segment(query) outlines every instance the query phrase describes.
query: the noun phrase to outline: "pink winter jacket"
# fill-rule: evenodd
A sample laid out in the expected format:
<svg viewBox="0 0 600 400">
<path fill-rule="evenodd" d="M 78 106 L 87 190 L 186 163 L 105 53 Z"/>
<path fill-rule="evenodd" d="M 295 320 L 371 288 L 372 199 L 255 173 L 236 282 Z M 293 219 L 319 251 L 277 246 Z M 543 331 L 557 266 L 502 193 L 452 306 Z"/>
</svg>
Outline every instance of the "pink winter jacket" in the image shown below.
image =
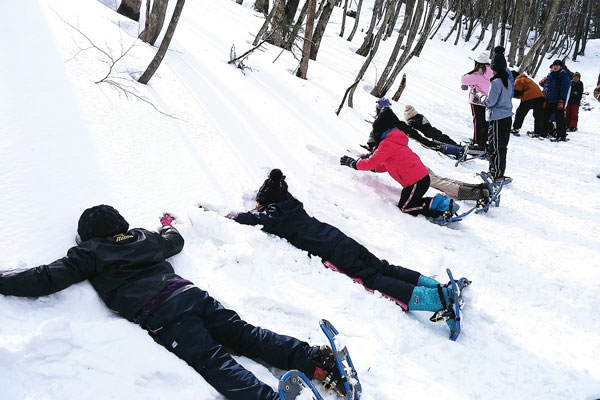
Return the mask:
<svg viewBox="0 0 600 400">
<path fill-rule="evenodd" d="M 357 170 L 371 170 L 375 169 L 378 172 L 387 172 L 404 187 L 412 185 L 427 175 L 428 171 L 420 159 L 408 146 L 408 138 L 403 132 L 398 129 L 391 129 L 381 142 L 375 152 L 368 159 L 360 160 L 356 163 Z"/>
<path fill-rule="evenodd" d="M 470 87 L 469 90 L 469 102 L 473 104 L 482 105 L 479 103 L 474 103 L 472 94 L 470 88 L 476 88 L 477 91 L 482 93 L 487 96 L 489 91 L 490 85 L 490 80 L 494 73 L 493 72 L 490 67 L 487 67 L 485 73 L 483 74 L 478 70 L 470 74 L 466 74 L 462 76 L 461 81 L 461 85 L 465 85 Z"/>
</svg>

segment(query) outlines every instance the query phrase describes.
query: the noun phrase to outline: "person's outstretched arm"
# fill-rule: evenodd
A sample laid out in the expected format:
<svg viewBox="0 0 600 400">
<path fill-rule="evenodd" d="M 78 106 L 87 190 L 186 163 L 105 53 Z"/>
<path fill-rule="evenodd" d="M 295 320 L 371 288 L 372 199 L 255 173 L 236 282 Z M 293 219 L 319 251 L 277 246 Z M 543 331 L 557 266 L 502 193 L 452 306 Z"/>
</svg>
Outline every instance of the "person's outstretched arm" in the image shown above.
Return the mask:
<svg viewBox="0 0 600 400">
<path fill-rule="evenodd" d="M 95 264 L 93 255 L 89 250 L 79 247 L 73 247 L 68 252 L 67 256 L 52 263 L 25 270 L 8 271 L 0 273 L 0 294 L 24 297 L 36 297 L 55 293 L 84 280 L 93 273 Z"/>
</svg>

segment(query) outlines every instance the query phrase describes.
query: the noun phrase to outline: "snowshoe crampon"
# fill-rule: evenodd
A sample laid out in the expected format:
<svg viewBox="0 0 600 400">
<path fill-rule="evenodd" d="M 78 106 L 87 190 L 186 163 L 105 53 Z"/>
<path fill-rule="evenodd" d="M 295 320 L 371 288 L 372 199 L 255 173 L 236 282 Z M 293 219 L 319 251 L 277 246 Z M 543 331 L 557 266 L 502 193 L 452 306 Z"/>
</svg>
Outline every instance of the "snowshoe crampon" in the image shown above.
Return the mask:
<svg viewBox="0 0 600 400">
<path fill-rule="evenodd" d="M 279 395 L 282 400 L 295 400 L 305 389 L 312 391 L 312 399 L 315 400 L 324 400 L 323 399 L 317 390 L 303 373 L 297 370 L 290 370 L 281 377 L 279 383 Z"/>
<path fill-rule="evenodd" d="M 341 385 L 345 391 L 345 393 L 339 390 L 340 382 L 330 382 L 324 381 L 323 389 L 327 392 L 334 388 L 339 389 L 336 391 L 346 399 L 359 400 L 362 390 L 360 382 L 348 351 L 345 344 L 343 344 L 338 336 L 339 332 L 335 328 L 329 321 L 322 319 L 320 322 L 320 326 L 323 332 L 326 336 L 332 349 L 336 364 L 342 379 Z"/>
</svg>

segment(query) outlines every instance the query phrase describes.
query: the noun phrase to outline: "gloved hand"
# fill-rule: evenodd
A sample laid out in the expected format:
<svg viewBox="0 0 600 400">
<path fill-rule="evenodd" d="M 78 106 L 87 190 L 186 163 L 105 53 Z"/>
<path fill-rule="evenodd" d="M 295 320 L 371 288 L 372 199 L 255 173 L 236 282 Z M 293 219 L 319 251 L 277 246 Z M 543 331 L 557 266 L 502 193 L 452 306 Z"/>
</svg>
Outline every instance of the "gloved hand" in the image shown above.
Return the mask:
<svg viewBox="0 0 600 400">
<path fill-rule="evenodd" d="M 461 89 L 464 90 L 468 90 L 468 86 L 466 85 L 461 85 Z"/>
<path fill-rule="evenodd" d="M 476 99 L 479 99 L 481 97 L 481 93 L 480 93 L 475 89 L 477 88 L 472 88 L 471 91 L 472 96 Z"/>
<path fill-rule="evenodd" d="M 350 167 L 354 169 L 357 169 L 356 165 L 357 161 L 351 157 L 345 155 L 340 158 L 340 165 L 344 165 Z"/>
<path fill-rule="evenodd" d="M 546 83 L 547 81 L 547 77 L 542 78 L 539 82 L 539 85 L 543 87 Z"/>
<path fill-rule="evenodd" d="M 564 100 L 559 100 L 557 104 L 557 110 L 561 111 L 564 110 Z"/>
<path fill-rule="evenodd" d="M 168 213 L 164 213 L 162 217 L 160 218 L 160 222 L 163 227 L 171 226 L 171 225 L 175 220 L 175 218 Z"/>
</svg>

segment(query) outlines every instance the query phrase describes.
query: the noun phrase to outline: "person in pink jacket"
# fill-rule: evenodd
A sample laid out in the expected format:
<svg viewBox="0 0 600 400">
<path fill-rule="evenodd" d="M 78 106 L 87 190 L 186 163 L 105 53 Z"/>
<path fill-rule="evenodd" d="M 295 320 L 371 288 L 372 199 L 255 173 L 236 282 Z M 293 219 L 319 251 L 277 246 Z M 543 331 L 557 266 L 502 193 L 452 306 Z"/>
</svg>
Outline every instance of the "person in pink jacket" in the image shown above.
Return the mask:
<svg viewBox="0 0 600 400">
<path fill-rule="evenodd" d="M 483 51 L 476 57 L 474 69 L 461 77 L 461 88 L 464 90 L 469 90 L 469 101 L 471 105 L 471 109 L 473 118 L 474 130 L 473 142 L 479 150 L 486 151 L 488 131 L 488 123 L 485 117 L 486 108 L 480 104 L 477 104 L 474 100 L 470 89 L 474 88 L 479 92 L 487 96 L 490 85 L 490 80 L 494 73 L 490 67 L 490 59 L 488 51 Z"/>
<path fill-rule="evenodd" d="M 448 197 L 442 194 L 438 194 L 434 197 L 424 197 L 430 185 L 430 179 L 429 172 L 418 156 L 408 147 L 408 136 L 394 126 L 391 105 L 388 99 L 382 99 L 377 102 L 377 117 L 373 123 L 373 128 L 368 143 L 375 149 L 368 158 L 356 160 L 348 156 L 341 156 L 340 164 L 359 170 L 374 170 L 378 172 L 387 172 L 399 183 L 403 186 L 398 206 L 402 212 L 412 215 L 423 215 L 434 218 L 443 218 L 447 211 L 454 213 L 458 208 Z"/>
</svg>

